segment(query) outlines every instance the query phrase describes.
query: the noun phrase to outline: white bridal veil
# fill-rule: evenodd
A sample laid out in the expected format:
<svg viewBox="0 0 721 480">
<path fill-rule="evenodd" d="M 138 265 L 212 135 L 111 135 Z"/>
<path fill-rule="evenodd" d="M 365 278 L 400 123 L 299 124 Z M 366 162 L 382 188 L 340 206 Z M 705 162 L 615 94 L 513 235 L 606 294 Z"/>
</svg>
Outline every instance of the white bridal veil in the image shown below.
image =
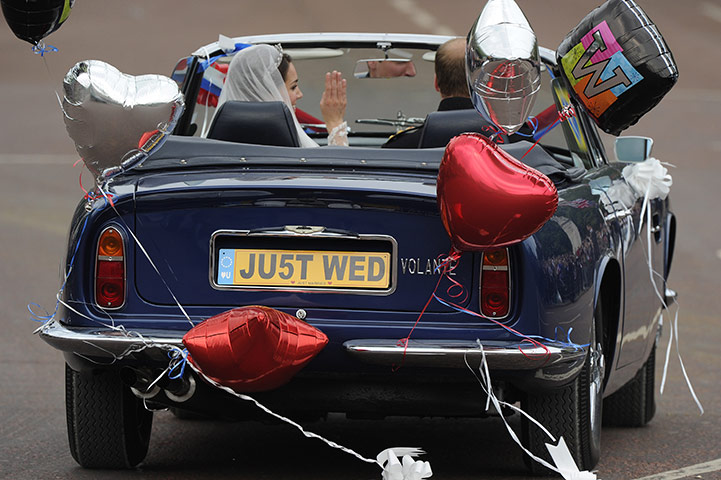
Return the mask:
<svg viewBox="0 0 721 480">
<path fill-rule="evenodd" d="M 319 145 L 307 135 L 299 124 L 289 98 L 286 87 L 278 68 L 282 58 L 282 52 L 270 45 L 261 44 L 245 48 L 236 54 L 230 63 L 224 86 L 219 98 L 218 107 L 228 100 L 253 101 L 283 101 L 288 107 L 293 117 L 301 147 L 315 147 Z"/>
</svg>

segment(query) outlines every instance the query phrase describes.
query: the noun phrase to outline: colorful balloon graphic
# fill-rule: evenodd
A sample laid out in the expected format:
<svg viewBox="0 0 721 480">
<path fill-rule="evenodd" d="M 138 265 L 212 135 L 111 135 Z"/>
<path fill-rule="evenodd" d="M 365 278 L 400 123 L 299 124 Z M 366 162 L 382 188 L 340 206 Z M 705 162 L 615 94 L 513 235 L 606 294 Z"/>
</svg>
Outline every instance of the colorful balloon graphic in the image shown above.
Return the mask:
<svg viewBox="0 0 721 480">
<path fill-rule="evenodd" d="M 609 0 L 586 16 L 573 31 L 569 33 L 557 49 L 558 63 L 562 70 L 562 76 L 571 86 L 574 93 L 585 106 L 600 128 L 613 135 L 619 135 L 621 131 L 636 123 L 638 119 L 654 107 L 675 84 L 678 78 L 678 70 L 672 54 L 656 26 L 633 0 Z"/>
</svg>

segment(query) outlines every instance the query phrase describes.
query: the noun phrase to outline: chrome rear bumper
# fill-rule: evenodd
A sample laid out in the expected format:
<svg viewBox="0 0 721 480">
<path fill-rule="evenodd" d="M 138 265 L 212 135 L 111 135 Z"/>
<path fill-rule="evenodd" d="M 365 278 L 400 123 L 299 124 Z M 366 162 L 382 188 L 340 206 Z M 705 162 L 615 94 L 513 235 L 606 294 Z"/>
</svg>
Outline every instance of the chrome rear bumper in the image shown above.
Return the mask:
<svg viewBox="0 0 721 480">
<path fill-rule="evenodd" d="M 104 327 L 70 327 L 52 321 L 37 331 L 41 338 L 51 346 L 61 351 L 87 357 L 115 359 L 136 356 L 153 360 L 167 361 L 168 347 L 183 347 L 182 339 L 186 331 L 139 329 L 129 331 Z M 482 354 L 477 342 L 460 340 L 410 340 L 406 349 L 397 339 L 360 339 L 346 341 L 343 345 L 346 352 L 361 362 L 391 366 L 398 365 L 444 368 L 467 368 L 467 363 L 472 366 L 479 366 Z M 483 341 L 483 352 L 490 368 L 496 370 L 533 370 L 582 362 L 586 355 L 586 348 L 551 342 L 539 346 L 518 342 Z"/>
<path fill-rule="evenodd" d="M 482 341 L 483 353 L 477 342 L 457 340 L 409 340 L 407 348 L 401 345 L 398 340 L 387 339 L 381 340 L 370 339 L 366 340 L 351 340 L 344 343 L 345 350 L 359 360 L 368 363 L 386 365 L 400 365 L 448 368 L 467 368 L 467 364 L 473 366 L 479 366 L 483 354 L 485 355 L 489 368 L 496 370 L 531 370 L 582 361 L 586 355 L 586 348 L 569 346 L 565 344 L 546 343 L 542 346 L 534 346 L 528 343 L 491 341 Z"/>
<path fill-rule="evenodd" d="M 186 331 L 153 330 L 149 329 L 134 329 L 130 331 L 121 328 L 99 327 L 68 327 L 56 321 L 47 324 L 40 328 L 37 332 L 42 339 L 53 347 L 63 352 L 72 353 L 85 357 L 106 358 L 117 359 L 141 353 L 147 358 L 168 361 L 167 352 L 169 346 L 183 348 L 182 338 Z"/>
</svg>

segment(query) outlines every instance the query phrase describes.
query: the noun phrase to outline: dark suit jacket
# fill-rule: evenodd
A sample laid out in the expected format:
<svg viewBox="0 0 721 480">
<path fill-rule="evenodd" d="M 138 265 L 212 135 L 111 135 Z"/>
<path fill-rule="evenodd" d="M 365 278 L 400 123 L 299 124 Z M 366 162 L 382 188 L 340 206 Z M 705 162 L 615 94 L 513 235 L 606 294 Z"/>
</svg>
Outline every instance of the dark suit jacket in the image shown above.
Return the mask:
<svg viewBox="0 0 721 480">
<path fill-rule="evenodd" d="M 419 145 L 422 125 L 417 127 L 412 127 L 402 131 L 390 137 L 388 141 L 381 148 L 417 148 Z M 437 111 L 442 111 L 468 109 L 474 108 L 470 99 L 465 97 L 450 97 L 441 100 L 439 105 Z"/>
</svg>

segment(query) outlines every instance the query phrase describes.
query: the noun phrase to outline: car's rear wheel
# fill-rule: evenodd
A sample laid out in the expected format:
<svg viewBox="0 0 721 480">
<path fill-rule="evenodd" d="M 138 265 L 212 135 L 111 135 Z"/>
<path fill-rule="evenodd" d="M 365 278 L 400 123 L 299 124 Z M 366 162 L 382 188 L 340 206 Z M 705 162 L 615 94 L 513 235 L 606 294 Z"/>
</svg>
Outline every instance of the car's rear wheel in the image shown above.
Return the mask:
<svg viewBox="0 0 721 480">
<path fill-rule="evenodd" d="M 648 359 L 633 379 L 616 392 L 611 395 L 604 400 L 604 413 L 603 422 L 605 426 L 628 427 L 640 427 L 646 425 L 653 417 L 655 413 L 655 360 L 656 348 L 654 344 Z"/>
<path fill-rule="evenodd" d="M 563 437 L 579 469 L 590 470 L 596 466 L 600 456 L 600 444 L 603 402 L 602 398 L 605 363 L 602 346 L 601 321 L 601 301 L 599 300 L 596 311 L 587 355 L 582 370 L 574 381 L 564 387 L 547 392 L 527 394 L 522 404 L 524 410 L 548 429 L 556 438 Z M 543 431 L 524 417 L 522 421 L 522 436 L 525 447 L 536 456 L 553 464 L 546 447 L 546 443 L 553 443 Z M 527 456 L 525 456 L 526 465 L 533 474 L 540 475 L 553 473 Z"/>
<path fill-rule="evenodd" d="M 141 401 L 133 395 L 128 387 L 124 385 L 115 370 L 102 370 L 90 372 L 76 372 L 66 365 L 66 410 L 68 435 L 71 453 L 76 462 L 86 468 L 102 468 L 117 469 L 134 467 L 144 459 L 148 450 L 153 413 L 145 409 Z"/>
</svg>

